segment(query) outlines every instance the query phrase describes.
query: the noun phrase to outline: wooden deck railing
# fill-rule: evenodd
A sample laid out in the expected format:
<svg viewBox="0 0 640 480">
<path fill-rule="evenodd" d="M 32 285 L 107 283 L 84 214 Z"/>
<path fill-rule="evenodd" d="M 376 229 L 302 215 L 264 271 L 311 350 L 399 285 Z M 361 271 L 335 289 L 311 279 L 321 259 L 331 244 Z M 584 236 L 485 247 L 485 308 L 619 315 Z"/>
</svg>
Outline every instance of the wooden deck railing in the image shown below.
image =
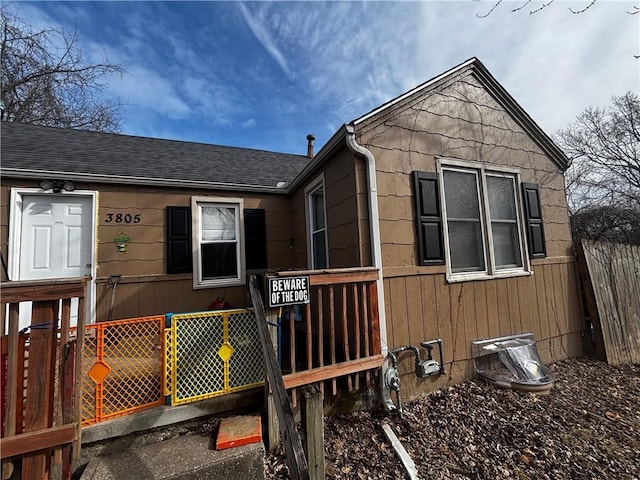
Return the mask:
<svg viewBox="0 0 640 480">
<path fill-rule="evenodd" d="M 71 478 L 72 457 L 77 458 L 80 446 L 80 397 L 75 387 L 81 384 L 80 379 L 84 324 L 84 303 L 87 279 L 83 278 L 29 281 L 3 282 L 0 286 L 2 290 L 2 307 L 8 304 L 7 334 L 2 339 L 2 359 L 5 375 L 1 394 L 4 398 L 2 416 L 3 435 L 0 441 L 0 451 L 3 462 L 2 479 L 8 478 L 13 468 L 12 461 L 22 457 L 22 479 L 48 478 L 51 471 L 51 458 L 55 458 L 55 465 L 61 466 L 61 478 Z M 30 326 L 27 333 L 19 333 L 19 302 L 33 301 Z M 71 301 L 74 297 L 78 299 L 78 339 L 70 339 Z"/>
<path fill-rule="evenodd" d="M 361 268 L 314 271 L 287 271 L 278 273 L 278 277 L 308 275 L 311 292 L 310 304 L 284 307 L 279 312 L 271 310 L 270 317 L 280 319 L 280 361 L 286 388 L 293 389 L 295 399 L 295 388 L 309 384 L 330 381 L 332 394 L 337 395 L 339 377 L 344 377 L 348 391 L 360 389 L 360 380 L 370 383 L 370 370 L 380 367 L 382 363 L 377 283 L 378 269 L 366 267 Z"/>
</svg>

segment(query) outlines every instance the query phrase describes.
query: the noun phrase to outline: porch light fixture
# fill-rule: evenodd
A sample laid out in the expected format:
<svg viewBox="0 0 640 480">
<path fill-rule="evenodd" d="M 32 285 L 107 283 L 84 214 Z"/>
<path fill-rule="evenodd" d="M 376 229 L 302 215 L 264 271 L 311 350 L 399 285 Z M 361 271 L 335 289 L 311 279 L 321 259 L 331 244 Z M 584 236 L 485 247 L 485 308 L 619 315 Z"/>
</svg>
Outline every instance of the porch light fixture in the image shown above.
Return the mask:
<svg viewBox="0 0 640 480">
<path fill-rule="evenodd" d="M 63 190 L 69 192 L 75 191 L 75 185 L 71 181 L 61 180 L 42 180 L 39 185 L 41 189 L 46 190 L 51 190 L 55 193 L 59 193 Z"/>
</svg>

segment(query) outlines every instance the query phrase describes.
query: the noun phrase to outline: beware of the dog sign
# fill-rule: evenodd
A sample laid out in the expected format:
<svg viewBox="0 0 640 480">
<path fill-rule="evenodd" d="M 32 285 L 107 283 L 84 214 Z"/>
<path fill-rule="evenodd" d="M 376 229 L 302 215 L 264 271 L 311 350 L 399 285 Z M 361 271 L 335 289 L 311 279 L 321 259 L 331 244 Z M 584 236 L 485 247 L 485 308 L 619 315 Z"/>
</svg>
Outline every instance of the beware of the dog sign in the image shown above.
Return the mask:
<svg viewBox="0 0 640 480">
<path fill-rule="evenodd" d="M 306 304 L 310 302 L 309 276 L 299 276 L 297 277 L 272 277 L 268 278 L 269 302 L 269 307 L 275 307 L 298 304 Z"/>
</svg>

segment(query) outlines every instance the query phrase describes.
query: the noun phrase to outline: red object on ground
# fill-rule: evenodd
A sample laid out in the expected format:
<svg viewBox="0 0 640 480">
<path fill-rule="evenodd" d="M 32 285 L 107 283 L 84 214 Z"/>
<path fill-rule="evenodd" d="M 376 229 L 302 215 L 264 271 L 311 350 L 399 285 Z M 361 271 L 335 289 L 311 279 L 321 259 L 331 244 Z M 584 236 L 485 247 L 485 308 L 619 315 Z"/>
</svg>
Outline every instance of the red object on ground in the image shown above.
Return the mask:
<svg viewBox="0 0 640 480">
<path fill-rule="evenodd" d="M 262 442 L 262 435 L 261 418 L 259 414 L 254 415 L 236 416 L 223 419 L 220 424 L 216 444 L 216 449 L 219 450 L 254 443 Z"/>
</svg>

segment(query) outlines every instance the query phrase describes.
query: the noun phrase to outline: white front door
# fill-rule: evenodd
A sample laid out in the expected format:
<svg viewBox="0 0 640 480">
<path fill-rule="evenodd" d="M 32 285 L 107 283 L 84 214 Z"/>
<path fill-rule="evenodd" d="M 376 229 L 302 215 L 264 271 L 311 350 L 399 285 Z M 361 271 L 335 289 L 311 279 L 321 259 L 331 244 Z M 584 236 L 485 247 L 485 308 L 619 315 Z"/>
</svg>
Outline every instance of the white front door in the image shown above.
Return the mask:
<svg viewBox="0 0 640 480">
<path fill-rule="evenodd" d="M 91 274 L 91 237 L 92 215 L 92 199 L 87 197 L 53 196 L 29 196 L 23 196 L 19 280 L 79 277 Z"/>
<path fill-rule="evenodd" d="M 12 215 L 15 231 L 12 237 L 15 241 L 12 251 L 14 262 L 12 270 L 14 280 L 32 280 L 79 277 L 92 274 L 93 240 L 94 196 L 40 194 L 22 193 L 15 196 L 16 215 Z M 25 302 L 20 304 L 20 330 L 29 326 L 31 315 L 31 302 Z M 71 322 L 74 326 L 77 321 L 77 300 L 73 299 L 71 307 L 72 316 Z M 88 315 L 92 309 L 92 288 L 89 288 L 87 294 Z"/>
</svg>

